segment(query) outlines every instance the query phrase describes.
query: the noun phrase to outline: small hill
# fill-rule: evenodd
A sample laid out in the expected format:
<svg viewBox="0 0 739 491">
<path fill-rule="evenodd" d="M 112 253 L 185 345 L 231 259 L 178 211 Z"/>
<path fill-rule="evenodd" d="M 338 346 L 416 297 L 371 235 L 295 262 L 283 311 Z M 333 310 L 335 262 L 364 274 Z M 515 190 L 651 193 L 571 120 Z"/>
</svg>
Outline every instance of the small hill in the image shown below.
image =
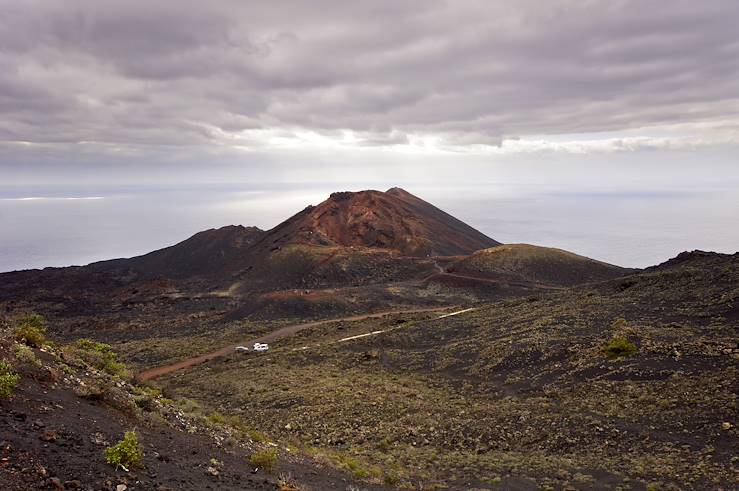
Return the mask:
<svg viewBox="0 0 739 491">
<path fill-rule="evenodd" d="M 331 194 L 327 200 L 316 206 L 310 206 L 269 231 L 261 241 L 261 246 L 274 250 L 288 244 L 306 244 L 324 246 L 364 247 L 396 250 L 405 255 L 421 257 L 429 255 L 452 255 L 469 254 L 477 250 L 498 245 L 499 243 L 443 211 L 400 188 L 392 188 L 386 192 L 371 190 L 356 192 L 339 192 Z"/>
<path fill-rule="evenodd" d="M 496 279 L 515 279 L 558 286 L 572 286 L 578 284 L 611 279 L 634 272 L 634 270 L 605 263 L 559 249 L 523 244 L 506 244 L 478 251 L 447 268 L 450 273 Z"/>
<path fill-rule="evenodd" d="M 692 251 L 683 251 L 676 256 L 660 264 L 646 268 L 645 271 L 656 271 L 674 269 L 682 267 L 705 267 L 706 265 L 722 261 L 730 255 L 714 252 L 710 252 L 698 250 Z"/>
<path fill-rule="evenodd" d="M 171 278 L 179 278 L 220 273 L 231 268 L 242 261 L 250 247 L 264 235 L 264 231 L 256 227 L 246 227 L 239 225 L 231 225 L 216 229 L 212 229 L 200 232 L 185 240 L 175 245 L 140 256 L 129 259 L 122 259 L 97 263 L 98 266 L 124 266 L 144 273 L 148 276 L 165 276 Z"/>
</svg>

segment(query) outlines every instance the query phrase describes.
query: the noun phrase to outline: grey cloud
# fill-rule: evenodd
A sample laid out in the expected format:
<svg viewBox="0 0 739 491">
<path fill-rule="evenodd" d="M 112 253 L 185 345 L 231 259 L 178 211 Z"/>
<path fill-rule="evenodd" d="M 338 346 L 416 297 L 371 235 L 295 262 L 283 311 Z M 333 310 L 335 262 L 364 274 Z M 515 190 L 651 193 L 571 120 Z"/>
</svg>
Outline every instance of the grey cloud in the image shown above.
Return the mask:
<svg viewBox="0 0 739 491">
<path fill-rule="evenodd" d="M 0 19 L 0 140 L 54 143 L 94 142 L 112 146 L 214 145 L 223 134 L 247 129 L 308 130 L 327 135 L 343 129 L 354 130 L 368 146 L 406 142 L 409 134 L 433 134 L 464 145 L 529 135 L 622 130 L 650 125 L 736 119 L 739 80 L 739 3 L 732 0 L 694 1 L 483 1 L 349 2 L 324 0 L 315 2 L 165 1 L 30 1 L 0 1 L 3 15 Z"/>
</svg>

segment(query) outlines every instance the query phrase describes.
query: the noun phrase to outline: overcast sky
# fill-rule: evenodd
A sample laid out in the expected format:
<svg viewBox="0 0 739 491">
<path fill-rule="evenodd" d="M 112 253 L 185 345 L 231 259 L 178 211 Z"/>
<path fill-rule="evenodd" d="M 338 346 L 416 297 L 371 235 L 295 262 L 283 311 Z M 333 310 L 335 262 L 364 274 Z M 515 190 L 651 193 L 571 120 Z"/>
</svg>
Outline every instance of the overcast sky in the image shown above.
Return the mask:
<svg viewBox="0 0 739 491">
<path fill-rule="evenodd" d="M 735 0 L 397 1 L 154 1 L 0 0 L 0 269 L 65 264 L 137 253 L 181 239 L 207 224 L 218 226 L 233 222 L 269 227 L 297 209 L 299 198 L 318 200 L 332 190 L 402 185 L 449 207 L 496 239 L 537 241 L 586 251 L 601 258 L 643 266 L 681 247 L 739 250 L 739 227 L 731 227 L 739 201 L 733 199 L 739 186 L 739 3 Z M 634 255 L 607 245 L 674 222 L 649 251 Z M 106 245 L 93 245 L 79 218 L 93 215 L 125 232 Z M 565 195 L 577 197 L 576 211 L 601 202 L 602 220 L 588 220 L 558 206 Z M 181 207 L 199 205 L 197 219 L 172 219 Z M 550 214 L 547 228 L 525 222 L 525 214 Z M 543 232 L 557 223 L 566 228 L 569 241 Z M 31 258 L 28 244 L 55 243 Z M 253 203 L 254 192 L 275 200 L 268 207 Z M 60 207 L 58 198 L 98 198 L 67 201 Z M 502 198 L 520 205 L 500 208 Z M 617 241 L 608 235 L 623 230 Z"/>
</svg>

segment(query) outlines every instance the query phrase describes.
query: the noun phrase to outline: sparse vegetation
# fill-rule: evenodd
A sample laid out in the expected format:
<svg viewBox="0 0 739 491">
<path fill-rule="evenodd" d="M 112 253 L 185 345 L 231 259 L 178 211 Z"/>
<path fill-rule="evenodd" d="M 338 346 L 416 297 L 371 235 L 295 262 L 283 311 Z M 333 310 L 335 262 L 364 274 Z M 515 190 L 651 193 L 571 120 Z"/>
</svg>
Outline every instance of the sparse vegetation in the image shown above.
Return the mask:
<svg viewBox="0 0 739 491">
<path fill-rule="evenodd" d="M 16 325 L 14 333 L 15 340 L 33 347 L 41 347 L 46 341 L 46 323 L 44 318 L 38 314 L 32 313 L 21 317 L 16 321 Z"/>
<path fill-rule="evenodd" d="M 268 440 L 267 436 L 263 433 L 256 430 L 248 430 L 248 435 L 251 440 L 255 442 L 265 442 Z"/>
<path fill-rule="evenodd" d="M 138 395 L 134 397 L 134 402 L 136 406 L 145 411 L 150 412 L 154 411 L 156 407 L 154 398 L 146 394 L 141 394 L 143 395 Z"/>
<path fill-rule="evenodd" d="M 114 446 L 105 449 L 104 453 L 107 463 L 116 467 L 127 471 L 132 468 L 141 467 L 143 456 L 143 450 L 139 443 L 135 432 L 129 431 L 124 434 L 124 438 Z"/>
<path fill-rule="evenodd" d="M 625 357 L 633 355 L 637 350 L 637 346 L 625 337 L 619 336 L 614 336 L 602 349 L 603 353 L 610 358 Z"/>
<path fill-rule="evenodd" d="M 20 362 L 38 366 L 40 363 L 38 359 L 31 348 L 24 344 L 15 343 L 12 348 L 12 352 L 16 359 Z"/>
<path fill-rule="evenodd" d="M 218 425 L 223 425 L 226 421 L 225 417 L 219 412 L 218 411 L 214 411 L 208 415 L 207 419 L 211 424 Z"/>
<path fill-rule="evenodd" d="M 273 472 L 276 468 L 278 461 L 278 453 L 276 449 L 263 449 L 265 450 L 256 451 L 250 456 L 249 461 L 254 467 L 263 469 L 268 472 Z"/>
<path fill-rule="evenodd" d="M 84 350 L 99 352 L 107 352 L 111 350 L 111 346 L 107 344 L 94 341 L 90 339 L 85 338 L 81 338 L 76 341 L 77 347 Z"/>
<path fill-rule="evenodd" d="M 482 477 L 481 482 L 492 485 L 499 485 L 502 481 L 502 480 L 500 476 L 495 476 L 493 477 L 489 477 L 483 478 Z"/>
<path fill-rule="evenodd" d="M 0 398 L 5 399 L 12 397 L 13 394 L 20 377 L 19 375 L 13 372 L 12 368 L 8 362 L 4 360 L 0 360 Z"/>
<path fill-rule="evenodd" d="M 318 461 L 374 482 L 402 488 L 423 485 L 424 489 L 456 483 L 463 476 L 479 476 L 481 487 L 510 488 L 512 475 L 534 480 L 539 488 L 587 487 L 613 489 L 600 472 L 630 480 L 632 488 L 643 488 L 651 481 L 695 489 L 725 487 L 732 477 L 729 445 L 714 433 L 693 430 L 697 414 L 717 428 L 731 419 L 737 404 L 731 386 L 736 377 L 735 326 L 724 320 L 735 314 L 736 282 L 716 282 L 710 268 L 644 273 L 637 284 L 622 292 L 619 280 L 538 296 L 500 300 L 468 313 L 439 320 L 421 316 L 406 316 L 410 321 L 394 331 L 395 318 L 315 327 L 280 341 L 284 349 L 279 356 L 256 358 L 238 357 L 161 379 L 168 392 L 198 400 L 211 407 L 239 407 L 248 415 L 250 427 L 266 432 L 273 442 L 295 441 Z M 385 333 L 331 345 L 337 337 L 380 330 Z M 687 437 L 695 448 L 716 447 L 709 462 L 699 452 L 681 446 Z M 638 354 L 625 363 L 604 363 L 606 353 L 621 356 Z M 668 436 L 647 442 L 636 435 L 655 431 Z M 688 476 L 690 486 L 676 481 L 675 475 Z M 217 397 L 211 388 L 218 383 Z"/>
<path fill-rule="evenodd" d="M 420 489 L 467 486 L 553 489 L 629 487 L 642 490 L 650 483 L 660 483 L 661 489 L 729 489 L 733 478 L 736 399 L 736 328 L 737 270 L 720 266 L 721 274 L 735 275 L 717 281 L 711 266 L 648 271 L 623 290 L 621 280 L 497 301 L 460 315 L 438 319 L 438 315 L 402 315 L 408 322 L 396 324 L 396 317 L 316 326 L 280 340 L 280 348 L 260 357 L 228 355 L 213 362 L 158 379 L 168 396 L 194 398 L 180 403 L 187 415 L 175 407 L 162 408 L 167 420 L 187 432 L 218 435 L 219 443 L 241 456 L 240 448 L 267 448 L 248 459 L 267 471 L 261 452 L 271 453 L 275 461 L 308 451 L 319 464 L 336 468 L 374 484 Z M 195 334 L 155 338 L 156 348 L 147 353 L 151 340 L 142 335 L 136 346 L 138 361 L 180 356 Z M 229 473 L 247 464 L 231 465 L 234 457 L 216 450 L 196 455 L 199 475 L 210 457 L 222 458 Z M 168 311 L 174 324 L 199 325 L 191 310 Z M 89 378 L 109 384 L 113 379 L 83 364 L 86 387 L 95 389 Z M 110 351 L 107 345 L 90 341 L 73 346 L 76 350 L 95 353 Z M 336 338 L 376 331 L 381 333 L 336 344 Z M 605 361 L 605 357 L 636 354 L 625 363 Z M 143 392 L 135 402 L 142 407 L 157 396 Z M 264 431 L 275 445 L 256 445 L 245 437 L 265 441 Z M 278 455 L 289 441 L 302 450 Z M 28 368 L 16 357 L 10 358 L 18 372 Z M 111 384 L 118 392 L 130 392 L 129 384 Z M 147 454 L 159 450 L 147 435 Z M 151 305 L 141 307 L 152 317 L 160 313 Z M 229 345 L 214 335 L 206 343 Z M 108 410 L 107 399 L 90 404 Z M 270 482 L 288 465 L 281 463 Z M 111 327 L 110 340 L 122 335 Z"/>
<path fill-rule="evenodd" d="M 102 370 L 111 375 L 116 375 L 121 376 L 127 373 L 126 365 L 117 361 L 117 355 L 109 344 L 101 343 L 88 339 L 79 339 L 75 344 L 77 355 L 86 362 L 98 369 Z"/>
<path fill-rule="evenodd" d="M 337 468 L 348 472 L 356 478 L 361 479 L 372 477 L 377 479 L 384 477 L 386 483 L 397 482 L 397 477 L 396 473 L 390 472 L 383 473 L 382 469 L 377 466 L 373 466 L 362 460 L 346 452 L 331 450 L 314 448 L 310 448 L 308 453 L 318 460 L 328 463 Z"/>
</svg>

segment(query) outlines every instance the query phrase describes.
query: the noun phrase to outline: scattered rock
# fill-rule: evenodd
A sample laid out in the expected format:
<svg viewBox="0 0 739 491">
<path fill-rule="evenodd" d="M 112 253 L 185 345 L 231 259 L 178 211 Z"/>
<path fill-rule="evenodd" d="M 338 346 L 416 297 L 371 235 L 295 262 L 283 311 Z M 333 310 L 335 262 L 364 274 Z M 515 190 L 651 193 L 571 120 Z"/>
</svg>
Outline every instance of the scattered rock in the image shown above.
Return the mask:
<svg viewBox="0 0 739 491">
<path fill-rule="evenodd" d="M 45 430 L 39 437 L 40 440 L 47 442 L 55 442 L 57 439 L 57 435 L 56 431 L 52 430 Z"/>
<path fill-rule="evenodd" d="M 105 446 L 109 446 L 110 444 L 102 433 L 98 432 L 97 432 L 90 436 L 90 438 L 91 442 L 97 445 Z"/>
<path fill-rule="evenodd" d="M 73 392 L 79 397 L 91 400 L 99 400 L 103 398 L 104 392 L 103 388 L 98 385 L 81 385 L 74 388 Z"/>
<path fill-rule="evenodd" d="M 118 484 L 116 487 L 116 491 L 126 491 L 127 487 L 125 484 Z"/>
<path fill-rule="evenodd" d="M 60 490 L 64 490 L 64 486 L 59 478 L 55 477 L 51 477 L 48 482 L 48 486 L 54 488 L 52 489 Z"/>
</svg>

